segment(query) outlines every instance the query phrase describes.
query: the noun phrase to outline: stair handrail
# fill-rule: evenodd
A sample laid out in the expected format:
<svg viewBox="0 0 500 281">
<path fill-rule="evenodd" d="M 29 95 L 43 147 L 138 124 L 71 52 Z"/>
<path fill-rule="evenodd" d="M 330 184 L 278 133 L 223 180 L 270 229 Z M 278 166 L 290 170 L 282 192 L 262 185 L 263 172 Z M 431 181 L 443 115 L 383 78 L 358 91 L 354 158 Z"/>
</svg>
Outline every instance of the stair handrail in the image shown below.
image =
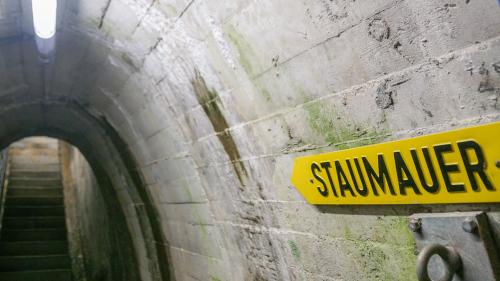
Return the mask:
<svg viewBox="0 0 500 281">
<path fill-rule="evenodd" d="M 8 149 L 6 149 L 0 152 L 0 234 L 1 236 L 1 232 L 4 212 L 5 203 L 7 191 L 8 182 L 8 178 L 10 171 L 9 167 L 10 168 L 8 156 Z"/>
</svg>

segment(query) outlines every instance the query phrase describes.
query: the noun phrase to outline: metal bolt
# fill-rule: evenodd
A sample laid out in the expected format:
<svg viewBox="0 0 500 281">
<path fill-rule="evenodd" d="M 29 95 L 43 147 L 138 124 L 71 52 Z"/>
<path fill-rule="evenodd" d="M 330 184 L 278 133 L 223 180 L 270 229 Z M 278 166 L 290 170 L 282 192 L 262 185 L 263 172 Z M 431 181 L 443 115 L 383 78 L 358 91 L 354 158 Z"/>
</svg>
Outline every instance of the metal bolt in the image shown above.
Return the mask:
<svg viewBox="0 0 500 281">
<path fill-rule="evenodd" d="M 422 222 L 420 218 L 411 218 L 408 225 L 409 229 L 413 232 L 420 232 L 422 226 Z"/>
<path fill-rule="evenodd" d="M 500 160 L 497 160 L 495 164 L 497 168 L 500 168 Z"/>
<path fill-rule="evenodd" d="M 462 229 L 466 232 L 470 233 L 474 233 L 477 231 L 478 225 L 476 221 L 475 221 L 471 218 L 467 218 L 463 221 L 462 225 Z"/>
</svg>

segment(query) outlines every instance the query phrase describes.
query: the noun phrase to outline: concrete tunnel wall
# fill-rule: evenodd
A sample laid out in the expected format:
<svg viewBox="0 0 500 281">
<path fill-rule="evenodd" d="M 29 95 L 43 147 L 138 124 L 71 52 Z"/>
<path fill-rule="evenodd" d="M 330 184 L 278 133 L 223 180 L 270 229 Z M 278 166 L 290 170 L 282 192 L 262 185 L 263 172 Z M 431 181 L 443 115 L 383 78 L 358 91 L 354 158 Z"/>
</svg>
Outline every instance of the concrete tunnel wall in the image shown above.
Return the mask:
<svg viewBox="0 0 500 281">
<path fill-rule="evenodd" d="M 139 247 L 143 245 L 133 245 L 131 235 L 128 229 L 127 222 L 112 187 L 99 185 L 90 165 L 78 149 L 63 141 L 58 141 L 58 146 L 61 170 L 64 192 L 66 224 L 68 232 L 69 250 L 72 261 L 73 281 L 80 281 L 92 280 L 99 281 L 108 281 L 123 280 L 136 281 L 141 280 L 138 271 L 136 256 L 134 246 Z"/>
<path fill-rule="evenodd" d="M 406 1 L 402 0 L 351 1 L 245 0 L 226 1 L 198 0 L 61 0 L 55 57 L 49 66 L 41 66 L 38 62 L 27 1 L 0 0 L 0 21 L 5 27 L 0 34 L 0 140 L 2 147 L 21 137 L 41 133 L 64 139 L 78 146 L 89 159 L 90 164 L 113 182 L 121 206 L 139 231 L 132 231 L 134 241 L 146 251 L 137 253 L 143 280 L 158 280 L 168 260 L 174 280 L 414 280 L 414 245 L 406 226 L 406 215 L 417 212 L 483 209 L 499 211 L 498 205 L 408 206 L 378 207 L 316 207 L 308 205 L 289 182 L 293 159 L 298 156 L 397 139 L 499 120 L 500 68 L 500 8 L 495 0 Z"/>
</svg>

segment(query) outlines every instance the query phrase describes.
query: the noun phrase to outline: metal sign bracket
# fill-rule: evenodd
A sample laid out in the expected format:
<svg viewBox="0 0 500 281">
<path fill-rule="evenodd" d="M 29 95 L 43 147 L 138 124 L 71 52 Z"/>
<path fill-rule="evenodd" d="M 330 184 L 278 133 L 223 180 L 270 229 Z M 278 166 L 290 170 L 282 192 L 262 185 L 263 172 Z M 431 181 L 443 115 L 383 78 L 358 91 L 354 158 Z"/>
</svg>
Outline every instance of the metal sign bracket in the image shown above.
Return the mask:
<svg viewBox="0 0 500 281">
<path fill-rule="evenodd" d="M 419 281 L 500 281 L 500 263 L 498 250 L 488 221 L 488 216 L 483 212 L 457 212 L 453 213 L 431 214 L 414 214 L 409 219 L 409 227 L 413 233 L 419 255 L 417 259 L 417 275 Z"/>
</svg>

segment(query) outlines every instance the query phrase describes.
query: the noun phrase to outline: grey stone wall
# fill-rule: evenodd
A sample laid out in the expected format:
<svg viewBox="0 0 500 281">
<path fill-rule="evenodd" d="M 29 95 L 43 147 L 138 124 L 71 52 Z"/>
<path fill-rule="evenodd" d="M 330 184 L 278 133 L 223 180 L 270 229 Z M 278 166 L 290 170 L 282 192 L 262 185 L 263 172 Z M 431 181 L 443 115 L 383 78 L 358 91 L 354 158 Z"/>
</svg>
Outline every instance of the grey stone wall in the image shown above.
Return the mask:
<svg viewBox="0 0 500 281">
<path fill-rule="evenodd" d="M 0 144 L 16 134 L 30 134 L 36 129 L 94 143 L 98 155 L 114 149 L 131 151 L 133 158 L 128 169 L 140 175 L 145 187 L 140 199 L 149 198 L 153 204 L 144 204 L 130 188 L 115 184 L 120 205 L 126 212 L 128 225 L 134 237 L 142 237 L 168 253 L 173 279 L 182 280 L 414 280 L 414 245 L 406 225 L 406 216 L 413 213 L 480 209 L 499 210 L 498 205 L 319 207 L 309 206 L 291 185 L 290 176 L 294 157 L 414 136 L 500 120 L 499 99 L 500 91 L 500 9 L 496 0 L 407 1 L 403 0 L 346 1 L 252 0 L 219 1 L 213 0 L 61 0 L 56 56 L 52 65 L 46 67 L 49 79 L 43 84 L 34 41 L 20 34 L 31 34 L 27 2 L 0 0 L 7 13 L 0 12 L 6 39 L 1 45 L 0 92 L 0 113 Z M 84 119 L 80 124 L 74 107 L 110 125 L 124 142 L 112 148 L 100 139 L 100 131 Z M 147 247 L 137 247 L 136 251 L 141 272 L 149 272 Z M 162 228 L 147 236 L 139 220 L 146 216 Z M 124 174 L 109 159 L 97 157 L 118 180 Z"/>
</svg>

